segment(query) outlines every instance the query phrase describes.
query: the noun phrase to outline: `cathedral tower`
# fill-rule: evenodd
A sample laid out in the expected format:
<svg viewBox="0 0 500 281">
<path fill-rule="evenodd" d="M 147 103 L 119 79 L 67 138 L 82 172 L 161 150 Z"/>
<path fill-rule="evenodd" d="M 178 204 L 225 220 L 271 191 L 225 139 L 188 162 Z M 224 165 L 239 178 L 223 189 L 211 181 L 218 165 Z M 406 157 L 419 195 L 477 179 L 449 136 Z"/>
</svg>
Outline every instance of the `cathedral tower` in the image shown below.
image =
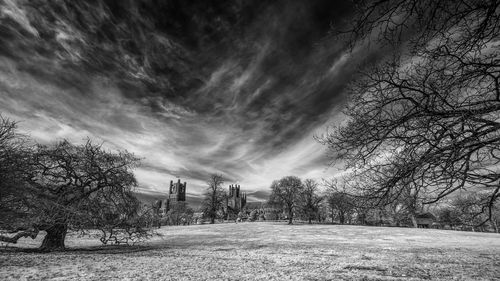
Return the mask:
<svg viewBox="0 0 500 281">
<path fill-rule="evenodd" d="M 165 199 L 162 205 L 161 203 L 162 213 L 165 214 L 175 205 L 178 204 L 184 204 L 186 200 L 186 186 L 187 186 L 186 182 L 182 183 L 181 182 L 179 178 L 177 182 L 171 181 L 170 183 L 169 190 L 169 194 L 166 200 Z"/>
<path fill-rule="evenodd" d="M 237 213 L 238 212 L 246 205 L 246 193 L 242 193 L 240 187 L 240 185 L 229 185 L 228 196 L 226 200 L 226 204 L 227 208 L 232 210 L 232 211 Z"/>
</svg>

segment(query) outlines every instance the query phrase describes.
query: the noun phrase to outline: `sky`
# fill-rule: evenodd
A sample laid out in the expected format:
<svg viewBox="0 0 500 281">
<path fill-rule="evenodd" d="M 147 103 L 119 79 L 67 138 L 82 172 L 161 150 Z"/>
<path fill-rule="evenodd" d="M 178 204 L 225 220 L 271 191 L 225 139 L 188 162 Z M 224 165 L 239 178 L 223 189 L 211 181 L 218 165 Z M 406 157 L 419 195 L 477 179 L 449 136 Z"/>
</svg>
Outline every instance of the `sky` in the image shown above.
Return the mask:
<svg viewBox="0 0 500 281">
<path fill-rule="evenodd" d="M 0 114 L 19 122 L 19 130 L 42 144 L 64 139 L 81 144 L 88 137 L 110 149 L 128 150 L 141 158 L 141 166 L 134 171 L 139 183 L 138 192 L 160 197 L 167 193 L 170 180 L 186 180 L 188 201 L 199 201 L 204 191 L 209 174 L 223 174 L 227 185 L 237 183 L 247 192 L 249 201 L 266 200 L 272 180 L 290 175 L 320 180 L 334 177 L 343 170 L 332 165 L 331 155 L 314 137 L 325 133 L 328 127 L 338 125 L 343 119 L 341 111 L 346 100 L 345 87 L 355 79 L 356 69 L 363 63 L 381 56 L 377 50 L 360 47 L 347 49 L 344 42 L 333 34 L 346 27 L 353 12 L 352 1 L 285 1 L 133 0 L 52 1 L 0 0 Z"/>
</svg>

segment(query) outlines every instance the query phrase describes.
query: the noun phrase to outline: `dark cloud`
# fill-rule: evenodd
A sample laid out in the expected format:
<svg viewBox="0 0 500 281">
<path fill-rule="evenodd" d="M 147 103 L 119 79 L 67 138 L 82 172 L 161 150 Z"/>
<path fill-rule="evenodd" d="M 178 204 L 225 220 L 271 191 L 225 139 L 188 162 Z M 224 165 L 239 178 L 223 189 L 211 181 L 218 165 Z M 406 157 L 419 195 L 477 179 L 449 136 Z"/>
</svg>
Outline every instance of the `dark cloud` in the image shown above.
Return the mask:
<svg viewBox="0 0 500 281">
<path fill-rule="evenodd" d="M 332 29 L 341 28 L 352 12 L 352 1 L 215 1 L 148 0 L 130 1 L 106 0 L 72 1 L 30 1 L 0 0 L 0 111 L 23 122 L 21 127 L 39 141 L 46 142 L 59 138 L 81 141 L 87 136 L 103 141 L 108 147 L 130 150 L 143 159 L 143 165 L 136 173 L 144 192 L 165 192 L 169 180 L 177 177 L 188 181 L 192 198 L 199 201 L 209 173 L 222 173 L 228 182 L 237 182 L 250 191 L 255 200 L 263 199 L 272 180 L 292 173 L 304 177 L 321 178 L 325 172 L 326 161 L 324 149 L 311 138 L 313 134 L 335 118 L 344 100 L 343 90 L 361 61 L 380 57 L 376 50 L 347 54 L 343 44 L 330 36 Z"/>
</svg>

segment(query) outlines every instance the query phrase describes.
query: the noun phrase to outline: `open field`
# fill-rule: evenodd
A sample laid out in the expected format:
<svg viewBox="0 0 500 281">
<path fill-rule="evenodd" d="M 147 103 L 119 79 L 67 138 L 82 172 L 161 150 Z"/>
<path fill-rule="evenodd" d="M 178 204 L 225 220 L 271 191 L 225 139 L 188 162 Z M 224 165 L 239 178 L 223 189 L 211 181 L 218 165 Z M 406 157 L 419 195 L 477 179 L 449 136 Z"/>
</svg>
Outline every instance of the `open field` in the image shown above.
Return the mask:
<svg viewBox="0 0 500 281">
<path fill-rule="evenodd" d="M 74 234 L 69 235 L 67 241 L 68 251 L 46 254 L 31 252 L 21 252 L 11 249 L 0 250 L 0 280 L 215 280 L 422 280 L 500 280 L 500 235 L 491 233 L 475 233 L 437 230 L 328 225 L 289 225 L 274 223 L 242 223 L 236 224 L 201 225 L 170 227 L 164 227 L 158 231 L 160 235 L 141 246 L 129 247 L 99 247 L 99 241 L 88 238 L 79 238 Z M 36 241 L 23 240 L 22 246 L 37 246 L 41 239 L 41 235 Z"/>
</svg>

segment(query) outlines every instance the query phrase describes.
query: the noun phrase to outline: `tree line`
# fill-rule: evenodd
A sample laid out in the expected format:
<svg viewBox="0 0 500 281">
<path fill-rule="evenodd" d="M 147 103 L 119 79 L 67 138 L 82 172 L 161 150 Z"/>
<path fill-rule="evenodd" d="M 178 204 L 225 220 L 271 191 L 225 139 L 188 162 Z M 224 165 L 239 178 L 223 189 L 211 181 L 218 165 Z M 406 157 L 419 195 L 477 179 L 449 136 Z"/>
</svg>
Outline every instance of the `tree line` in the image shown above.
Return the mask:
<svg viewBox="0 0 500 281">
<path fill-rule="evenodd" d="M 323 188 L 319 188 L 319 184 L 311 179 L 302 180 L 294 176 L 289 176 L 273 182 L 271 186 L 271 194 L 266 206 L 277 209 L 284 214 L 290 225 L 296 219 L 308 222 L 348 224 L 397 226 L 404 227 L 416 227 L 423 226 L 428 227 L 499 232 L 500 218 L 500 204 L 494 205 L 490 214 L 481 211 L 481 194 L 473 192 L 465 193 L 452 198 L 445 203 L 429 206 L 416 202 L 410 193 L 401 196 L 390 204 L 378 205 L 371 204 L 367 198 L 358 196 L 342 188 L 337 181 L 323 182 Z M 424 225 L 417 223 L 418 217 L 430 214 L 432 220 Z M 486 219 L 489 223 L 483 223 Z"/>
<path fill-rule="evenodd" d="M 208 180 L 203 202 L 199 211 L 203 214 L 200 218 L 212 224 L 218 221 L 230 221 L 285 220 L 290 224 L 294 222 L 348 224 L 383 226 L 447 228 L 456 230 L 499 231 L 498 227 L 500 223 L 500 204 L 496 204 L 492 210 L 491 218 L 488 223 L 481 223 L 488 219 L 488 213 L 481 212 L 480 194 L 474 192 L 462 193 L 441 204 L 427 205 L 415 201 L 412 193 L 403 194 L 389 204 L 377 205 L 364 196 L 359 196 L 346 188 L 340 181 L 326 181 L 319 183 L 311 178 L 303 180 L 295 176 L 287 176 L 272 182 L 269 197 L 266 201 L 258 202 L 249 202 L 243 208 L 236 210 L 229 210 L 226 205 L 227 192 L 223 189 L 224 177 L 219 174 L 212 174 Z M 190 223 L 194 222 L 193 210 L 182 206 L 169 212 L 167 219 L 171 216 L 183 218 Z M 430 220 L 421 225 L 418 222 L 420 216 L 430 216 Z M 180 220 L 171 224 L 184 224 Z"/>
</svg>

